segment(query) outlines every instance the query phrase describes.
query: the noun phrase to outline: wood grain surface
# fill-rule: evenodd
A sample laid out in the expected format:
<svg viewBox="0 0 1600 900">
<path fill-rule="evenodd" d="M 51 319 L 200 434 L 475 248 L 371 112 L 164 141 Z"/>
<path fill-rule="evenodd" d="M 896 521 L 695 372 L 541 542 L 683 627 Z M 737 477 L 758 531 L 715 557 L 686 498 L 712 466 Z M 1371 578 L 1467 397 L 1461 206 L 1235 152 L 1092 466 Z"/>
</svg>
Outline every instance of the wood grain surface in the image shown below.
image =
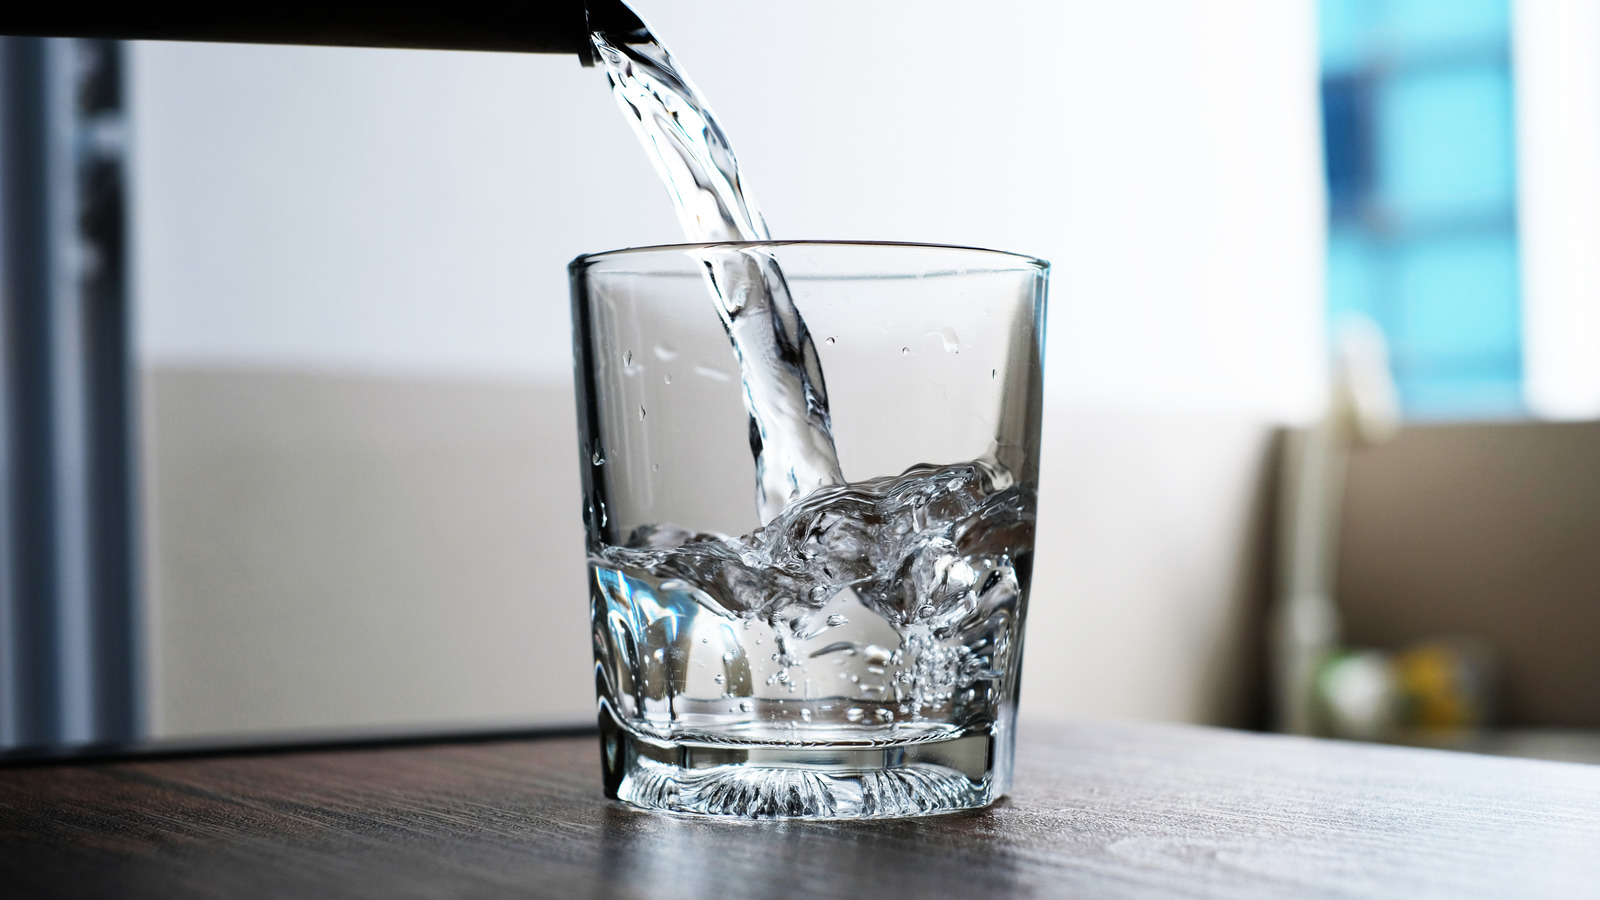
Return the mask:
<svg viewBox="0 0 1600 900">
<path fill-rule="evenodd" d="M 759 898 L 1220 897 L 1600 897 L 1600 767 L 1261 735 L 1185 726 L 1027 723 L 1022 734 L 1017 786 L 1011 797 L 988 811 L 898 822 L 820 824 L 700 820 L 634 812 L 602 800 L 594 739 L 570 738 L 0 768 L 0 897 L 546 897 Z"/>
</svg>

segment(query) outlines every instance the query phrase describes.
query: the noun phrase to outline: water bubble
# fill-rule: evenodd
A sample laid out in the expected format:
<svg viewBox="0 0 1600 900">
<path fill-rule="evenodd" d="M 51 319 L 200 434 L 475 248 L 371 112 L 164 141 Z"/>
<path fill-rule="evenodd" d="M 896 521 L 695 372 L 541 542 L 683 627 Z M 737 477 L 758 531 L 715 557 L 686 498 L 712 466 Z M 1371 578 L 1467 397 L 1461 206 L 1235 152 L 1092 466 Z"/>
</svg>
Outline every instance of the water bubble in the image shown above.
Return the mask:
<svg viewBox="0 0 1600 900">
<path fill-rule="evenodd" d="M 725 676 L 722 674 L 715 674 L 714 677 L 714 682 L 719 685 L 725 683 Z"/>
<path fill-rule="evenodd" d="M 826 621 L 830 627 L 836 627 L 844 625 L 848 623 L 847 617 L 842 614 L 835 614 L 829 616 Z"/>
<path fill-rule="evenodd" d="M 652 471 L 657 473 L 660 469 L 660 466 L 657 462 L 652 465 Z"/>
<path fill-rule="evenodd" d="M 926 618 L 932 616 L 935 611 L 935 607 L 930 604 L 924 604 L 917 609 L 917 615 L 922 618 Z"/>
<path fill-rule="evenodd" d="M 810 722 L 812 718 L 812 712 L 807 708 L 801 708 L 800 713 L 800 718 L 805 722 Z"/>
<path fill-rule="evenodd" d="M 902 347 L 901 351 L 902 355 L 910 355 L 910 347 Z"/>
<path fill-rule="evenodd" d="M 879 708 L 874 713 L 875 717 L 881 722 L 886 723 L 891 722 L 894 718 L 894 713 L 886 708 Z"/>
<path fill-rule="evenodd" d="M 742 701 L 738 705 L 739 712 L 747 713 L 751 712 L 752 708 L 751 703 Z"/>
<path fill-rule="evenodd" d="M 888 663 L 892 655 L 892 652 L 883 647 L 876 645 L 869 645 L 861 651 L 865 660 L 870 665 L 880 666 Z"/>
<path fill-rule="evenodd" d="M 639 420 L 644 421 L 646 417 L 646 409 L 642 405 L 639 409 Z"/>
<path fill-rule="evenodd" d="M 657 358 L 663 361 L 671 361 L 679 355 L 677 350 L 669 345 L 662 343 L 657 343 L 654 348 L 654 352 Z"/>
<path fill-rule="evenodd" d="M 848 721 L 854 722 L 858 722 L 862 720 L 865 714 L 864 710 L 857 707 L 853 707 L 846 710 L 845 716 Z"/>
<path fill-rule="evenodd" d="M 603 465 L 606 461 L 603 453 L 603 449 L 598 446 L 596 447 L 591 455 L 591 461 L 593 465 L 598 466 Z"/>
<path fill-rule="evenodd" d="M 623 359 L 623 363 L 625 368 L 632 366 L 632 352 L 630 350 L 624 352 Z"/>
<path fill-rule="evenodd" d="M 672 384 L 673 379 L 671 374 L 669 373 L 664 375 L 664 383 L 668 385 Z"/>
<path fill-rule="evenodd" d="M 836 344 L 836 338 L 831 336 L 825 339 L 825 343 L 831 346 Z"/>
<path fill-rule="evenodd" d="M 991 378 L 994 379 L 997 377 L 997 369 L 991 369 Z"/>
</svg>

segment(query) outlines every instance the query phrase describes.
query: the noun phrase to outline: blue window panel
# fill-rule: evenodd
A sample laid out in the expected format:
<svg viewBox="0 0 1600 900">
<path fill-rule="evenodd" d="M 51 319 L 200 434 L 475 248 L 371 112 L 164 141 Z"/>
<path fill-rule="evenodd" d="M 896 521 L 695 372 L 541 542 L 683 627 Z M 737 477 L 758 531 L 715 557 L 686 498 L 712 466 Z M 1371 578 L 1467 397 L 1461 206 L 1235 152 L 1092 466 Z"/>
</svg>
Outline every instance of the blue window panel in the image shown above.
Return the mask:
<svg viewBox="0 0 1600 900">
<path fill-rule="evenodd" d="M 1346 314 L 1365 314 L 1382 323 L 1382 311 L 1379 307 L 1377 260 L 1367 238 L 1357 229 L 1334 226 L 1329 230 L 1326 275 L 1328 320 L 1335 328 Z"/>
<path fill-rule="evenodd" d="M 1393 251 L 1392 263 L 1396 278 L 1395 315 L 1390 335 L 1400 359 L 1413 371 L 1433 365 L 1481 360 L 1488 364 L 1516 365 L 1520 346 L 1517 251 L 1510 234 L 1490 234 L 1419 241 Z"/>
<path fill-rule="evenodd" d="M 1371 26 L 1377 17 L 1376 0 L 1323 0 L 1317 4 L 1319 45 L 1322 69 L 1325 74 L 1342 73 L 1356 69 L 1365 62 L 1369 51 Z"/>
<path fill-rule="evenodd" d="M 1417 420 L 1473 420 L 1520 417 L 1524 414 L 1521 379 L 1515 376 L 1480 375 L 1475 377 L 1452 376 L 1401 379 L 1397 385 L 1405 418 Z"/>
<path fill-rule="evenodd" d="M 1510 30 L 1509 0 L 1387 0 L 1378 5 L 1380 20 L 1378 28 L 1387 47 L 1409 54 L 1454 51 L 1495 43 L 1503 45 Z"/>
<path fill-rule="evenodd" d="M 1321 98 L 1325 171 L 1330 213 L 1335 217 L 1358 215 L 1371 194 L 1373 185 L 1370 87 L 1365 79 L 1357 75 L 1323 77 L 1321 84 Z"/>
<path fill-rule="evenodd" d="M 1427 220 L 1508 210 L 1514 202 L 1514 162 L 1510 76 L 1506 68 L 1490 64 L 1436 69 L 1397 76 L 1380 87 L 1376 104 L 1377 155 L 1376 178 L 1381 205 L 1403 220 Z"/>
</svg>

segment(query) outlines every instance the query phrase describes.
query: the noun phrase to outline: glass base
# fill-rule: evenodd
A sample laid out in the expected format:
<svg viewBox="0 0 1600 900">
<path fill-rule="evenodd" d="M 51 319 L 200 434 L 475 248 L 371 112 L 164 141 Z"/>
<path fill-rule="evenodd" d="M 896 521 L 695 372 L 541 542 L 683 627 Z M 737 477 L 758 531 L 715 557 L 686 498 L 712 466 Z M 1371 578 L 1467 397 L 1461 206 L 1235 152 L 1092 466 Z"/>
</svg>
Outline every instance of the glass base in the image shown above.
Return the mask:
<svg viewBox="0 0 1600 900">
<path fill-rule="evenodd" d="M 690 815 L 819 820 L 888 818 L 936 815 L 985 807 L 997 800 L 1009 785 L 1011 746 L 997 730 L 975 731 L 939 740 L 869 746 L 738 744 L 663 741 L 641 737 L 622 727 L 602 703 L 600 718 L 606 796 L 636 807 Z"/>
</svg>

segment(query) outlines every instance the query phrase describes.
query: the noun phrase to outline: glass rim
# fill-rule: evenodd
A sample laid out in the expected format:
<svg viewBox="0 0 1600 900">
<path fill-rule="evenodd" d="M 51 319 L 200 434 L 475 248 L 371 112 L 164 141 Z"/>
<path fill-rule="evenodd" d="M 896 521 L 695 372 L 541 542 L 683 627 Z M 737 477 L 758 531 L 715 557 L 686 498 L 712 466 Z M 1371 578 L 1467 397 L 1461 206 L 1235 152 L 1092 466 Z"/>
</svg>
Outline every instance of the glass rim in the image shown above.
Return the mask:
<svg viewBox="0 0 1600 900">
<path fill-rule="evenodd" d="M 830 247 L 865 247 L 957 251 L 1005 257 L 1018 261 L 1024 266 L 1031 266 L 1047 273 L 1051 266 L 1049 261 L 1026 254 L 967 245 L 919 242 L 858 240 L 786 240 L 695 242 L 638 246 L 581 254 L 570 262 L 568 268 L 575 272 L 601 261 L 630 256 L 715 248 L 769 248 L 801 246 Z"/>
</svg>

